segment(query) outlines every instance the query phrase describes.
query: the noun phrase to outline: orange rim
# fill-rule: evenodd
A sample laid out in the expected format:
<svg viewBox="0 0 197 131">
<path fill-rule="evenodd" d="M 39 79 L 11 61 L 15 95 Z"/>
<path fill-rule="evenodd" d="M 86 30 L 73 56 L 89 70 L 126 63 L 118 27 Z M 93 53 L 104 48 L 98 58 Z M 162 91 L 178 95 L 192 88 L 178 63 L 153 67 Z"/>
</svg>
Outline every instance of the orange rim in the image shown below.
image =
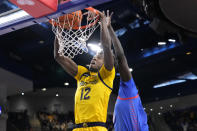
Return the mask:
<svg viewBox="0 0 197 131">
<path fill-rule="evenodd" d="M 72 27 L 72 29 L 77 30 L 80 28 L 80 29 L 84 29 L 88 27 L 94 26 L 99 20 L 100 17 L 98 16 L 96 20 L 94 22 L 87 25 L 80 26 L 82 27 L 76 26 Z M 98 15 L 99 15 L 99 11 L 93 8 L 94 7 L 89 7 L 84 9 L 87 9 L 85 10 L 91 11 Z M 55 21 L 54 26 L 60 26 L 64 27 L 64 25 L 60 23 L 57 24 Z M 52 24 L 52 20 L 49 20 L 49 23 Z M 71 0 L 66 0 L 68 1 L 63 1 L 66 2 Z M 65 29 L 67 29 L 66 27 Z"/>
<path fill-rule="evenodd" d="M 73 27 L 73 29 L 78 30 L 79 28 L 84 29 L 88 27 L 94 26 L 99 20 L 99 16 L 98 16 L 96 20 L 97 21 L 93 21 L 95 22 L 88 24 L 90 25 L 86 25 L 79 27 Z M 100 12 L 92 7 L 87 7 L 89 8 L 85 8 L 86 10 L 91 11 L 98 15 L 100 14 L 98 13 Z"/>
</svg>

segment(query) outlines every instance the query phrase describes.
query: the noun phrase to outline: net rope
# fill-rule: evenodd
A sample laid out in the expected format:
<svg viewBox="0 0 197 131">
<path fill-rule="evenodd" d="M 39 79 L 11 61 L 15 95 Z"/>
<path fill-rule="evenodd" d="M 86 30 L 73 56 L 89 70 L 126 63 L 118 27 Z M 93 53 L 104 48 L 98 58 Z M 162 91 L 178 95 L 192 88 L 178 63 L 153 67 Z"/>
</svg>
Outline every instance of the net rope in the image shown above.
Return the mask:
<svg viewBox="0 0 197 131">
<path fill-rule="evenodd" d="M 88 51 L 87 44 L 86 42 L 97 28 L 99 26 L 98 21 L 98 19 L 99 15 L 91 11 L 89 11 L 81 15 L 78 13 L 74 13 L 72 20 L 69 20 L 69 17 L 67 13 L 64 18 L 64 22 L 60 21 L 60 17 L 55 19 L 52 19 L 52 30 L 58 40 L 59 46 L 59 48 L 58 53 L 62 56 L 71 58 L 71 59 L 75 57 L 76 55 L 81 54 L 84 52 L 87 53 Z M 86 28 L 83 29 L 81 25 L 82 21 L 82 18 L 85 18 Z M 79 24 L 78 29 L 73 29 L 74 26 L 76 26 L 75 22 L 78 22 Z M 56 27 L 55 25 L 56 23 Z"/>
</svg>

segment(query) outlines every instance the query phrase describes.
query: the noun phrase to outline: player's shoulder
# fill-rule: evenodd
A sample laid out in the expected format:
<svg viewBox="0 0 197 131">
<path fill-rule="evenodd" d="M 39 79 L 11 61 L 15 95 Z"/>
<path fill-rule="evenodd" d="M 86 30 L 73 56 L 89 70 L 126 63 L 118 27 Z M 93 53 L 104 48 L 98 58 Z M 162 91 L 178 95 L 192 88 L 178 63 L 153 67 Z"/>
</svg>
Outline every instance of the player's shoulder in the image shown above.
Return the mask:
<svg viewBox="0 0 197 131">
<path fill-rule="evenodd" d="M 86 67 L 79 65 L 78 64 L 78 68 L 77 75 L 75 77 L 76 80 L 80 80 L 82 75 L 85 73 L 87 74 L 89 71 Z"/>
<path fill-rule="evenodd" d="M 80 65 L 78 65 L 78 72 L 83 72 L 81 73 L 88 72 L 89 72 L 89 69 L 84 66 Z"/>
<path fill-rule="evenodd" d="M 135 85 L 135 83 L 133 78 L 132 76 L 129 80 L 125 81 L 122 80 L 120 76 L 120 83 L 122 83 L 124 85 Z"/>
<path fill-rule="evenodd" d="M 134 81 L 133 77 L 131 77 L 131 79 L 127 81 L 123 81 L 120 77 L 120 88 L 126 90 L 131 90 L 136 92 L 137 91 L 137 87 Z"/>
<path fill-rule="evenodd" d="M 88 70 L 88 68 L 82 65 L 78 65 L 78 68 L 80 68 Z"/>
<path fill-rule="evenodd" d="M 100 74 L 103 75 L 111 76 L 112 74 L 112 76 L 115 75 L 115 68 L 113 66 L 112 70 L 105 69 L 107 68 L 103 65 L 99 71 Z"/>
</svg>

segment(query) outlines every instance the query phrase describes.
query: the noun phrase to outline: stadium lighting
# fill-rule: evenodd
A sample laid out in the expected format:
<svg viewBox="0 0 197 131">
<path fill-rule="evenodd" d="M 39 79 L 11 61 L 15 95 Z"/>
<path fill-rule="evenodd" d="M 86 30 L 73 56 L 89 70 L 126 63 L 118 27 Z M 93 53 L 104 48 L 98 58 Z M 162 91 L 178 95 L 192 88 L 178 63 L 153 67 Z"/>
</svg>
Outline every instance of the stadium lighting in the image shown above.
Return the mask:
<svg viewBox="0 0 197 131">
<path fill-rule="evenodd" d="M 42 91 L 46 91 L 46 88 L 42 88 Z"/>
<path fill-rule="evenodd" d="M 158 42 L 158 45 L 166 45 L 166 42 Z"/>
<path fill-rule="evenodd" d="M 186 55 L 191 55 L 191 52 L 187 52 Z"/>
<path fill-rule="evenodd" d="M 92 51 L 97 52 L 101 52 L 102 50 L 102 49 L 98 44 L 94 44 L 90 43 L 87 45 Z"/>
<path fill-rule="evenodd" d="M 171 85 L 181 83 L 186 82 L 186 80 L 169 80 L 171 81 L 164 82 L 153 86 L 153 88 L 158 88 Z"/>
<path fill-rule="evenodd" d="M 129 68 L 129 71 L 132 72 L 134 70 L 131 68 Z"/>
<path fill-rule="evenodd" d="M 191 72 L 187 72 L 189 73 L 186 73 L 180 76 L 178 76 L 179 79 L 183 79 L 192 80 L 196 80 L 197 78 L 197 76 Z"/>
<path fill-rule="evenodd" d="M 168 39 L 169 42 L 171 42 L 175 43 L 177 41 L 174 39 Z"/>
<path fill-rule="evenodd" d="M 124 35 L 127 31 L 127 29 L 126 28 L 122 28 L 120 29 L 115 31 L 116 36 L 120 37 L 120 36 Z"/>
<path fill-rule="evenodd" d="M 11 22 L 14 22 L 23 18 L 26 17 L 30 16 L 28 13 L 23 10 L 18 10 L 20 11 L 17 11 L 13 13 L 11 13 L 7 15 L 0 17 L 0 26 L 3 25 L 7 24 Z"/>
<path fill-rule="evenodd" d="M 67 82 L 63 84 L 66 86 L 68 86 L 70 84 Z"/>
<path fill-rule="evenodd" d="M 45 41 L 41 40 L 39 42 L 40 44 L 44 44 Z"/>
</svg>

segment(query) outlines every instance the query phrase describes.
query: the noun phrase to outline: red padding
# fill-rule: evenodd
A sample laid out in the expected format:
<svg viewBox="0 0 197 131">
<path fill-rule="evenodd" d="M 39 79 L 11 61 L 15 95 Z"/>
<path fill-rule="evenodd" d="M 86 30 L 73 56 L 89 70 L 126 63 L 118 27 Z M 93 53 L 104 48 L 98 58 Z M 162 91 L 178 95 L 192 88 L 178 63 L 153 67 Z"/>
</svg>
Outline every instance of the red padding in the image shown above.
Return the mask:
<svg viewBox="0 0 197 131">
<path fill-rule="evenodd" d="M 32 16 L 36 18 L 44 16 L 52 13 L 57 11 L 58 4 L 58 0 L 8 0 L 11 2 L 16 5 L 20 8 L 24 10 Z"/>
</svg>

